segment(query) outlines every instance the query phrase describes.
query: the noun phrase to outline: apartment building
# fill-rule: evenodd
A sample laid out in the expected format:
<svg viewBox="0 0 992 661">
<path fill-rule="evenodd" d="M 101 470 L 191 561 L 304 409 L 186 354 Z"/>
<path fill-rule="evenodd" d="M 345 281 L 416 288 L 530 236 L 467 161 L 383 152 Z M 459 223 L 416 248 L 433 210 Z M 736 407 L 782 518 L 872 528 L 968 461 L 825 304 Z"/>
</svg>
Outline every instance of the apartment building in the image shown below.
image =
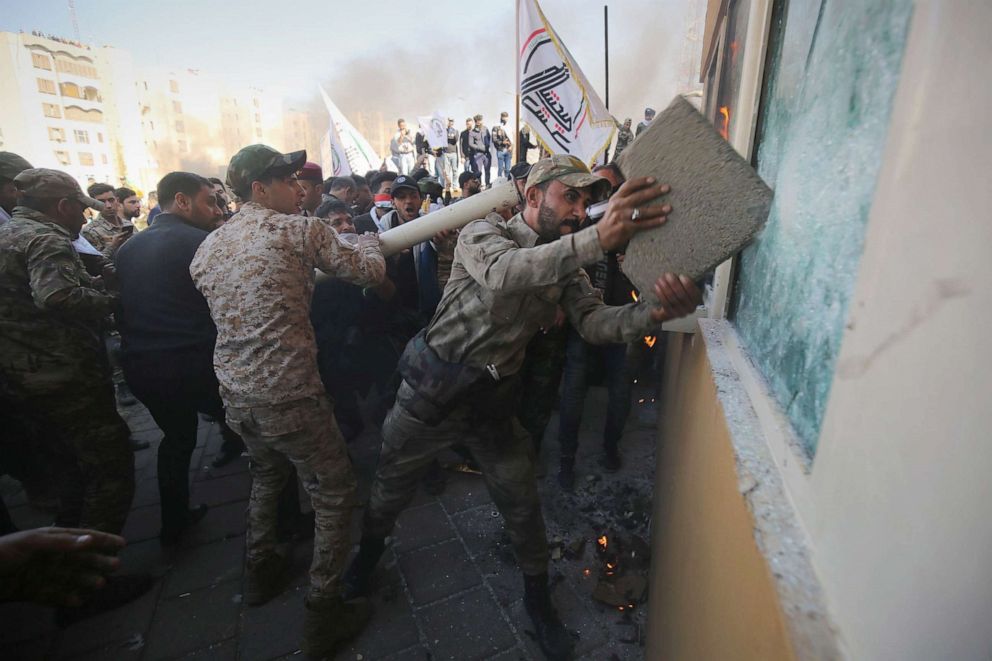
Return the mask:
<svg viewBox="0 0 992 661">
<path fill-rule="evenodd" d="M 229 158 L 244 145 L 262 142 L 283 150 L 305 148 L 315 154 L 319 152 L 318 126 L 326 127 L 326 121 L 303 109 L 288 106 L 281 94 L 256 86 L 232 82 L 219 75 L 199 70 L 136 66 L 129 52 L 109 47 L 93 47 L 61 39 L 33 34 L 0 32 L 0 93 L 5 101 L 0 108 L 0 149 L 19 153 L 38 167 L 54 167 L 69 172 L 84 185 L 100 181 L 117 186 L 126 183 L 143 191 L 152 190 L 163 174 L 177 169 L 223 178 Z"/>
<path fill-rule="evenodd" d="M 89 47 L 28 34 L 0 33 L 0 94 L 5 101 L 0 106 L 0 149 L 21 154 L 36 166 L 57 168 L 67 171 L 84 184 L 95 181 L 116 183 L 119 166 L 117 155 L 111 145 L 112 130 L 107 117 L 107 99 L 96 52 Z"/>
</svg>

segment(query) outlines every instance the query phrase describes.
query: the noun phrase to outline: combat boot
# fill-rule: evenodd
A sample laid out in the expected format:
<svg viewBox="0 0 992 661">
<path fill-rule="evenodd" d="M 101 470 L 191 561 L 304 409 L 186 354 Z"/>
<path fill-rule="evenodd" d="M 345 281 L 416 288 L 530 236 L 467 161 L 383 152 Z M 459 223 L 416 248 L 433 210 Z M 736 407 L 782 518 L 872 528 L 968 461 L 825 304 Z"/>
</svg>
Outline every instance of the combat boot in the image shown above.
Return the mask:
<svg viewBox="0 0 992 661">
<path fill-rule="evenodd" d="M 363 536 L 358 551 L 344 575 L 342 580 L 344 600 L 349 601 L 359 597 L 365 597 L 370 593 L 371 579 L 377 564 L 385 550 L 385 538 Z"/>
<path fill-rule="evenodd" d="M 602 461 L 603 468 L 608 472 L 612 473 L 618 471 L 621 466 L 621 457 L 617 442 L 606 442 L 604 446 Z"/>
<path fill-rule="evenodd" d="M 288 559 L 277 553 L 273 553 L 257 563 L 248 565 L 245 592 L 245 601 L 248 605 L 253 606 L 264 604 L 279 594 L 285 587 L 287 576 Z"/>
<path fill-rule="evenodd" d="M 536 640 L 549 661 L 567 661 L 573 658 L 574 640 L 562 623 L 552 603 L 547 573 L 534 576 L 524 575 L 525 594 L 524 603 L 527 612 L 534 626 Z"/>
<path fill-rule="evenodd" d="M 565 491 L 571 492 L 574 488 L 575 479 L 574 464 L 574 457 L 562 456 L 560 460 L 560 470 L 558 476 L 558 482 L 560 487 Z"/>
<path fill-rule="evenodd" d="M 303 637 L 301 649 L 310 658 L 318 659 L 332 656 L 339 645 L 357 636 L 365 627 L 371 616 L 371 605 L 367 599 L 362 598 L 346 602 L 340 597 L 318 600 L 306 599 Z"/>
</svg>

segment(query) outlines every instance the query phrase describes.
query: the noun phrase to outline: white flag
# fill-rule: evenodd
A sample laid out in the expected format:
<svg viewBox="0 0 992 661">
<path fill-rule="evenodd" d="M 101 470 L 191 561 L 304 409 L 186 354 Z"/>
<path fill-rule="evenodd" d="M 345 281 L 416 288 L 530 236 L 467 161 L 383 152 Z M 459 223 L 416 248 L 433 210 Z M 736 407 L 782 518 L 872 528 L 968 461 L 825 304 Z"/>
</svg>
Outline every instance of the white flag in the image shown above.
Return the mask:
<svg viewBox="0 0 992 661">
<path fill-rule="evenodd" d="M 353 173 L 363 174 L 369 170 L 378 170 L 382 161 L 365 138 L 360 134 L 331 100 L 322 87 L 317 85 L 330 117 L 330 127 L 328 133 L 322 140 L 321 148 L 322 168 L 336 177 Z"/>
<path fill-rule="evenodd" d="M 447 139 L 446 120 L 438 111 L 431 116 L 418 117 L 418 121 L 421 130 L 426 138 L 429 145 L 432 149 L 444 148 L 447 144 Z"/>
<path fill-rule="evenodd" d="M 532 134 L 551 154 L 570 154 L 592 165 L 612 141 L 616 129 L 612 118 L 563 43 L 546 19 L 536 0 L 519 0 L 519 20 L 518 31 L 521 50 L 517 53 L 520 85 L 521 118 L 531 129 Z"/>
</svg>

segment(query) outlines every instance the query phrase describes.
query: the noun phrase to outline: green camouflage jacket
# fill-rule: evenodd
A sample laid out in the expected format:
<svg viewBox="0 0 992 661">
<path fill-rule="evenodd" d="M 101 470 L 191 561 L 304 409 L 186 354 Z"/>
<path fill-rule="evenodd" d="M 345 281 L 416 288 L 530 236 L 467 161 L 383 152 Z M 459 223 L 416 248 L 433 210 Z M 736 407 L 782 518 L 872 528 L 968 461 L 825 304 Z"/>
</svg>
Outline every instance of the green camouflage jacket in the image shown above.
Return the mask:
<svg viewBox="0 0 992 661">
<path fill-rule="evenodd" d="M 111 313 L 118 297 L 103 290 L 99 280 L 88 275 L 71 243 L 69 232 L 41 213 L 24 207 L 16 207 L 11 221 L 0 227 L 0 375 L 11 388 L 41 393 L 88 374 L 92 379 L 93 365 L 102 364 L 103 350 L 99 328 L 102 319 Z"/>
</svg>

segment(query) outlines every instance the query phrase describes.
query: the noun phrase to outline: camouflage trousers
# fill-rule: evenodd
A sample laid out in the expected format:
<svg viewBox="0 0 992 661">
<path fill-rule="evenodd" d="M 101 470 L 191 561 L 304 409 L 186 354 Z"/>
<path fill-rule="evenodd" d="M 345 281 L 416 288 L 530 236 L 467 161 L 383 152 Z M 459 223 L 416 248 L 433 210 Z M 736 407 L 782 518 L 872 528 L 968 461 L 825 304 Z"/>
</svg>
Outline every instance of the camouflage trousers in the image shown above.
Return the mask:
<svg viewBox="0 0 992 661">
<path fill-rule="evenodd" d="M 11 403 L 11 415 L 36 434 L 35 439 L 55 481 L 55 490 L 59 498 L 59 507 L 55 522 L 58 526 L 90 528 L 117 534 L 122 531 L 131 505 L 135 486 L 133 453 L 128 443 L 130 432 L 116 410 L 113 387 L 107 374 L 99 373 L 91 380 L 82 379 L 67 381 L 54 388 L 50 380 L 41 393 L 7 388 L 2 399 Z"/>
<path fill-rule="evenodd" d="M 535 457 L 530 437 L 511 413 L 502 423 L 482 423 L 472 417 L 466 408 L 457 409 L 438 425 L 429 427 L 396 403 L 387 416 L 382 429 L 383 442 L 369 501 L 363 521 L 363 534 L 375 537 L 386 537 L 392 530 L 397 518 L 415 494 L 420 479 L 438 453 L 456 443 L 466 446 L 480 467 L 487 487 L 504 521 L 518 564 L 525 575 L 536 575 L 547 571 L 548 553 L 546 533 L 538 495 L 534 467 Z M 399 399 L 405 399 L 403 391 L 412 387 L 404 381 L 400 387 Z"/>
<path fill-rule="evenodd" d="M 529 343 L 526 350 L 525 359 L 520 372 L 522 395 L 518 409 L 518 419 L 530 436 L 538 454 L 557 399 L 565 361 L 567 332 L 568 326 L 564 325 L 536 334 Z"/>
<path fill-rule="evenodd" d="M 330 402 L 325 397 L 312 397 L 272 406 L 247 408 L 227 407 L 226 416 L 229 426 L 242 437 L 249 452 L 252 483 L 248 514 L 247 559 L 249 567 L 256 565 L 275 552 L 277 541 L 277 513 L 280 494 L 292 474 L 293 465 L 310 499 L 315 515 L 314 551 L 310 571 L 310 597 L 314 599 L 338 596 L 340 579 L 350 544 L 350 520 L 355 501 L 356 484 L 345 443 L 334 419 Z"/>
</svg>

